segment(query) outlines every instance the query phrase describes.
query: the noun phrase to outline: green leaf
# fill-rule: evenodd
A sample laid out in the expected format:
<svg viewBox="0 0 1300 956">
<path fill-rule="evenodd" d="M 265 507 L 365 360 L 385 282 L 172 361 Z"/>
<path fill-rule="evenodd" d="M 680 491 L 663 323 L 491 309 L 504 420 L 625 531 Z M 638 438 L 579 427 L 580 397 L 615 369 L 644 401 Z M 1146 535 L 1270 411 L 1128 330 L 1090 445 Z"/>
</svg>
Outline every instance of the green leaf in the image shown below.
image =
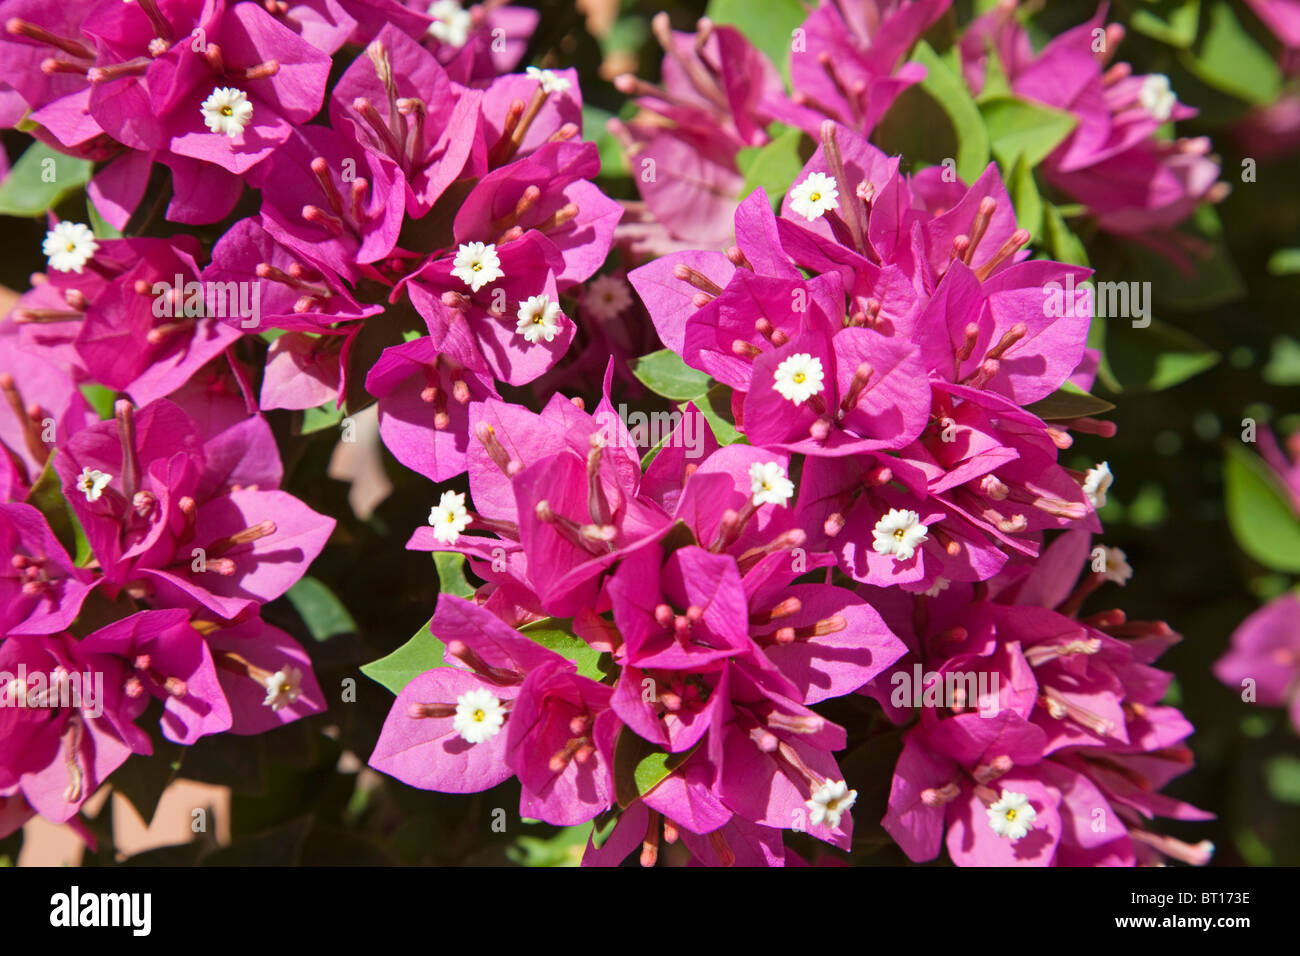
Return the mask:
<svg viewBox="0 0 1300 956">
<path fill-rule="evenodd" d="M 526 836 L 519 837 L 515 845 L 507 849 L 506 854 L 513 862 L 528 867 L 572 867 L 580 865 L 593 824 L 589 822 L 581 825 L 562 828 L 559 833 L 549 838 Z"/>
<path fill-rule="evenodd" d="M 466 579 L 464 574 L 465 556 L 457 552 L 432 552 L 440 584 L 440 592 L 452 594 L 467 599 L 474 595 L 475 589 Z"/>
<path fill-rule="evenodd" d="M 991 97 L 980 101 L 978 108 L 987 127 L 991 150 L 1004 169 L 1010 169 L 1016 156 L 1023 156 L 1030 169 L 1042 162 L 1072 131 L 1078 121 L 1072 114 L 1014 97 Z"/>
<path fill-rule="evenodd" d="M 79 386 L 82 395 L 103 421 L 113 417 L 114 413 L 114 407 L 117 396 L 116 392 L 100 384 L 88 382 Z"/>
<path fill-rule="evenodd" d="M 582 109 L 583 129 L 583 138 L 597 144 L 600 161 L 600 176 L 605 177 L 628 176 L 630 172 L 623 150 L 618 141 L 607 129 L 607 122 L 612 119 L 614 114 L 596 107 L 584 104 Z"/>
<path fill-rule="evenodd" d="M 636 769 L 644 757 L 652 751 L 651 745 L 625 725 L 620 730 L 615 743 L 612 772 L 615 786 L 616 800 L 619 807 L 625 809 L 640 797 L 635 778 Z"/>
<path fill-rule="evenodd" d="M 401 647 L 384 657 L 364 665 L 360 669 L 363 674 L 385 687 L 396 695 L 413 679 L 426 671 L 444 666 L 445 645 L 432 634 L 428 623 Z"/>
<path fill-rule="evenodd" d="M 1272 55 L 1250 35 L 1237 18 L 1231 3 L 1226 0 L 1217 0 L 1209 8 L 1199 41 L 1193 48 L 1182 53 L 1180 59 L 1184 66 L 1199 79 L 1211 86 L 1249 103 L 1263 105 L 1273 101 L 1282 86 L 1282 75 Z"/>
<path fill-rule="evenodd" d="M 96 239 L 113 239 L 122 237 L 122 233 L 106 221 L 101 215 L 88 196 L 86 201 L 88 220 Z"/>
<path fill-rule="evenodd" d="M 586 642 L 564 630 L 551 627 L 538 627 L 534 625 L 522 629 L 520 633 L 534 642 L 575 663 L 579 675 L 598 681 L 604 678 L 599 666 L 600 653 L 591 647 Z"/>
<path fill-rule="evenodd" d="M 1011 172 L 1007 178 L 1010 196 L 1016 212 L 1017 225 L 1029 232 L 1032 238 L 1036 239 L 1042 235 L 1044 216 L 1044 204 L 1033 176 L 1030 164 L 1026 162 L 1024 154 L 1020 154 L 1016 159 Z"/>
<path fill-rule="evenodd" d="M 27 217 L 40 216 L 56 205 L 67 194 L 84 186 L 89 180 L 94 164 L 90 161 L 66 156 L 40 141 L 34 141 L 13 166 L 9 174 L 0 184 L 0 215 Z"/>
<path fill-rule="evenodd" d="M 710 388 L 704 395 L 694 402 L 706 419 L 720 445 L 726 446 L 743 440 L 743 436 L 735 427 L 731 406 L 731 390 L 729 386 L 719 383 Z"/>
<path fill-rule="evenodd" d="M 53 468 L 56 451 L 50 455 L 41 474 L 32 487 L 26 499 L 26 503 L 35 507 L 42 513 L 58 541 L 73 558 L 76 567 L 85 567 L 93 557 L 84 529 L 61 489 L 61 481 Z"/>
<path fill-rule="evenodd" d="M 708 392 L 710 379 L 707 373 L 687 367 L 681 357 L 670 349 L 662 349 L 637 359 L 632 368 L 637 378 L 653 392 L 669 399 L 681 401 L 696 399 Z"/>
<path fill-rule="evenodd" d="M 1147 0 L 1147 4 L 1134 10 L 1129 22 L 1134 30 L 1159 41 L 1180 48 L 1187 48 L 1194 42 L 1197 33 L 1201 5 L 1200 0 Z"/>
<path fill-rule="evenodd" d="M 638 761 L 633 772 L 633 777 L 638 793 L 642 795 L 646 794 L 686 761 L 699 747 L 698 743 L 687 751 L 676 753 L 668 753 L 656 750 L 647 754 Z"/>
<path fill-rule="evenodd" d="M 1044 207 L 1044 221 L 1047 241 L 1053 257 L 1058 261 L 1084 266 L 1091 265 L 1084 244 L 1069 228 L 1062 213 L 1058 207 L 1049 203 Z"/>
<path fill-rule="evenodd" d="M 1270 385 L 1283 386 L 1300 385 L 1300 343 L 1288 336 L 1279 336 L 1273 340 L 1270 357 L 1261 374 L 1264 381 Z"/>
<path fill-rule="evenodd" d="M 1178 231 L 1190 236 L 1196 244 L 1205 247 L 1205 253 L 1197 255 L 1191 271 L 1182 271 L 1163 254 L 1132 243 L 1127 251 L 1132 260 L 1126 271 L 1149 277 L 1153 289 L 1161 303 L 1189 311 L 1202 311 L 1242 297 L 1246 294 L 1245 284 L 1223 236 L 1223 226 L 1215 209 L 1208 204 L 1202 204 L 1188 223 Z"/>
<path fill-rule="evenodd" d="M 1289 497 L 1281 488 L 1271 470 L 1260 457 L 1235 444 L 1229 444 L 1224 467 L 1225 499 L 1229 524 L 1238 543 L 1245 552 L 1264 566 L 1280 571 L 1300 573 L 1300 525 Z"/>
<path fill-rule="evenodd" d="M 710 0 L 704 14 L 716 24 L 735 26 L 760 50 L 772 60 L 788 84 L 790 75 L 789 64 L 791 55 L 810 56 L 807 52 L 796 54 L 791 53 L 793 31 L 802 25 L 808 14 L 799 0 L 765 0 L 759 4 L 752 0 Z"/>
<path fill-rule="evenodd" d="M 759 187 L 764 188 L 773 204 L 777 205 L 788 191 L 804 165 L 799 150 L 803 137 L 802 131 L 795 128 L 785 128 L 770 142 L 764 146 L 741 150 L 737 157 L 738 166 L 746 177 L 741 194 L 742 200 Z"/>
<path fill-rule="evenodd" d="M 990 154 L 990 142 L 980 111 L 959 76 L 952 71 L 923 39 L 917 44 L 912 58 L 927 67 L 927 78 L 918 85 L 948 114 L 957 138 L 956 170 L 959 177 L 968 183 L 974 182 L 987 166 Z"/>
<path fill-rule="evenodd" d="M 1124 389 L 1157 391 L 1174 386 L 1216 365 L 1221 359 L 1220 354 L 1189 333 L 1154 318 L 1146 328 L 1133 328 L 1130 320 L 1123 319 L 1109 320 L 1094 319 L 1094 325 L 1104 321 L 1108 324 L 1106 356 L 1111 369 Z"/>
<path fill-rule="evenodd" d="M 1300 804 L 1300 758 L 1287 754 L 1281 754 L 1271 758 L 1265 765 L 1264 769 L 1269 794 L 1280 803 L 1295 805 Z"/>
<path fill-rule="evenodd" d="M 357 629 L 356 623 L 339 598 L 320 580 L 311 576 L 304 576 L 287 591 L 286 595 L 297 611 L 315 640 L 322 642 L 340 634 L 355 633 Z"/>
<path fill-rule="evenodd" d="M 321 406 L 304 410 L 300 434 L 309 434 L 336 426 L 343 417 L 343 409 L 335 407 L 333 403 L 327 403 Z"/>
<path fill-rule="evenodd" d="M 1267 270 L 1270 275 L 1278 276 L 1300 274 L 1300 248 L 1277 249 L 1270 257 L 1267 264 Z"/>
<path fill-rule="evenodd" d="M 1113 404 L 1090 394 L 1062 389 L 1026 407 L 1027 410 L 1046 421 L 1064 420 L 1094 416 L 1115 409 Z"/>
</svg>

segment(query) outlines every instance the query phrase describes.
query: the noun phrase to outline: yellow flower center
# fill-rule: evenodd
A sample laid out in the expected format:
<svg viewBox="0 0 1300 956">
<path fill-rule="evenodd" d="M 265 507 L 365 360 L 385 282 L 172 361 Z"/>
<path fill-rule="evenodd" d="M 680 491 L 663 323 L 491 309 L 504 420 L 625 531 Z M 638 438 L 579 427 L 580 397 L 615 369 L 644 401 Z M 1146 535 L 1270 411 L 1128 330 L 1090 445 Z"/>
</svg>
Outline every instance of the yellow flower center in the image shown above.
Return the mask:
<svg viewBox="0 0 1300 956">
<path fill-rule="evenodd" d="M 1008 822 L 1014 821 L 1016 817 L 1016 810 L 1012 809 L 1008 809 L 1005 813 L 1005 817 Z"/>
<path fill-rule="evenodd" d="M 812 192 L 810 195 L 810 200 L 813 202 L 819 202 L 821 198 L 821 194 L 818 192 Z"/>
<path fill-rule="evenodd" d="M 75 243 L 70 241 L 66 246 L 66 251 L 71 252 L 75 251 Z"/>
<path fill-rule="evenodd" d="M 221 115 L 228 117 L 233 116 L 233 111 L 232 107 L 228 105 L 223 105 L 225 106 L 220 107 L 220 111 Z"/>
<path fill-rule="evenodd" d="M 804 372 L 796 372 L 792 377 L 794 382 L 798 384 L 802 384 L 805 380 L 806 376 Z"/>
<path fill-rule="evenodd" d="M 473 714 L 473 719 L 477 722 L 482 722 L 485 718 L 485 713 L 483 709 L 476 709 Z"/>
<path fill-rule="evenodd" d="M 482 263 L 478 262 L 474 262 L 471 266 L 471 270 L 476 272 L 481 271 Z"/>
<path fill-rule="evenodd" d="M 904 540 L 906 533 L 906 529 L 900 528 L 895 530 L 894 535 L 895 539 L 900 542 Z"/>
</svg>

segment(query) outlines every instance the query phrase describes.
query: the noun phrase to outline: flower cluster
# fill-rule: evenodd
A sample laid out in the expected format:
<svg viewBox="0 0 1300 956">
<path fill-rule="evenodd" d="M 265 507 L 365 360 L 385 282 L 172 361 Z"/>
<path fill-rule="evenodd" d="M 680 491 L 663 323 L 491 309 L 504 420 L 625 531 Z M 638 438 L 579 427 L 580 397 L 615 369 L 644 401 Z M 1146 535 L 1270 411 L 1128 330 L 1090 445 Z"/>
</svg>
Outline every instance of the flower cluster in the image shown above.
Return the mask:
<svg viewBox="0 0 1300 956">
<path fill-rule="evenodd" d="M 850 851 L 859 794 L 842 756 L 882 727 L 902 741 L 882 826 L 913 861 L 947 852 L 956 864 L 1067 865 L 1207 860 L 1210 851 L 1155 832 L 1149 817 L 1205 818 L 1158 789 L 1190 765 L 1189 724 L 1162 700 L 1170 678 L 1150 664 L 1175 638 L 1166 625 L 1079 611 L 1091 591 L 1131 574 L 1122 553 L 1092 544 L 1114 475 L 1105 461 L 1079 471 L 1060 459 L 1077 442 L 1115 433 L 1088 391 L 1097 372 L 1086 267 L 1035 257 L 996 162 L 967 184 L 937 165 L 914 173 L 868 139 L 901 94 L 927 75 L 907 54 L 950 7 L 948 0 L 847 0 L 819 5 L 797 31 L 790 85 L 740 30 L 702 20 L 692 35 L 652 19 L 665 54 L 662 85 L 618 77 L 640 112 L 610 128 L 631 155 L 644 202 L 622 204 L 601 191 L 601 149 L 581 137 L 584 105 L 576 71 L 518 66 L 537 14 L 493 2 L 143 0 L 74 5 L 2 0 L 0 120 L 96 167 L 86 190 L 96 227 L 50 215 L 41 272 L 0 327 L 0 530 L 13 557 L 0 576 L 0 832 L 35 814 L 65 822 L 127 757 L 152 750 L 140 720 L 155 700 L 164 737 L 185 746 L 213 733 L 258 733 L 326 707 L 306 650 L 261 617 L 323 551 L 336 523 L 285 490 L 277 434 L 300 412 L 374 411 L 383 446 L 426 484 L 428 515 L 406 548 L 452 555 L 481 583 L 457 595 L 445 583 L 428 627 L 440 661 L 402 684 L 368 762 L 414 788 L 466 794 L 517 781 L 520 816 L 563 827 L 592 823 L 585 864 L 656 863 L 663 848 L 705 865 L 800 863 L 820 843 Z M 1034 56 L 1005 3 L 971 24 L 951 56 L 975 91 L 992 82 L 1073 117 L 1077 126 L 1043 163 L 1043 176 L 1109 229 L 1134 235 L 1167 230 L 1216 193 L 1208 143 L 1159 140 L 1159 126 L 1191 115 L 1160 77 L 1134 77 L 1085 48 L 1102 14 Z M 658 335 L 677 380 L 700 384 L 651 451 L 613 399 Z M 778 123 L 806 141 L 802 167 L 777 197 L 745 186 L 740 153 L 774 143 Z M 1047 293 L 1079 289 L 1063 314 Z M 595 382 L 599 403 L 564 396 Z"/>
</svg>

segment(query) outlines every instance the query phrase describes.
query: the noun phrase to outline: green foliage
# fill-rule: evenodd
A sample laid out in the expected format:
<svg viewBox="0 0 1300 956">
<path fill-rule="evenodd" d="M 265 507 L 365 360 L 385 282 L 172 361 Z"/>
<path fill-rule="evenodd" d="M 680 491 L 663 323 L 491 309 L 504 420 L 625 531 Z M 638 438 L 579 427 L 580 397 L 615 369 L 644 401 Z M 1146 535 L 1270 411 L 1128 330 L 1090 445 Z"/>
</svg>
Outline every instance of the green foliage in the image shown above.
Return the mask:
<svg viewBox="0 0 1300 956">
<path fill-rule="evenodd" d="M 433 635 L 428 623 L 408 641 L 396 650 L 382 658 L 364 665 L 360 668 L 363 674 L 385 687 L 396 695 L 414 678 L 427 671 L 444 665 L 445 644 Z"/>
<path fill-rule="evenodd" d="M 83 187 L 89 180 L 94 165 L 89 161 L 67 156 L 39 141 L 33 141 L 0 184 L 0 215 L 27 217 L 41 216 L 56 205 L 66 195 Z"/>
<path fill-rule="evenodd" d="M 1229 524 L 1240 547 L 1255 560 L 1275 570 L 1300 574 L 1300 523 L 1290 500 L 1263 459 L 1235 444 L 1229 444 L 1224 469 L 1225 495 Z"/>
<path fill-rule="evenodd" d="M 780 128 L 771 142 L 763 146 L 740 151 L 737 157 L 738 166 L 745 177 L 741 195 L 742 200 L 760 186 L 764 189 L 774 207 L 779 207 L 781 199 L 790 188 L 804 165 L 800 150 L 804 137 L 802 131 L 794 128 Z"/>
<path fill-rule="evenodd" d="M 803 23 L 807 15 L 800 0 L 765 0 L 761 4 L 749 0 L 709 0 L 705 13 L 715 24 L 735 26 L 760 50 L 770 58 L 788 82 L 790 57 L 794 55 L 791 51 L 793 30 Z"/>
<path fill-rule="evenodd" d="M 324 641 L 341 634 L 354 633 L 357 629 L 356 623 L 342 602 L 325 583 L 314 577 L 308 575 L 303 577 L 288 590 L 286 596 L 296 609 L 314 639 L 318 641 Z"/>
</svg>

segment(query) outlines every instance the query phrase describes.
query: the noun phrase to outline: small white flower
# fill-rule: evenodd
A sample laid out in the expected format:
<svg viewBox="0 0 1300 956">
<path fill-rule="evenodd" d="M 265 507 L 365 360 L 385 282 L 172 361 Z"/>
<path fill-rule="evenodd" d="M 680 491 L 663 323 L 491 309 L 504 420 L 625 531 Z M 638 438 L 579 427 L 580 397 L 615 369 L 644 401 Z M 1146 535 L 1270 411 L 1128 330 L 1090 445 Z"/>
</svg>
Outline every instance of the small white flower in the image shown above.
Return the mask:
<svg viewBox="0 0 1300 956">
<path fill-rule="evenodd" d="M 433 528 L 436 541 L 453 544 L 469 524 L 471 519 L 465 506 L 465 494 L 447 490 L 441 496 L 439 503 L 431 508 L 428 522 Z"/>
<path fill-rule="evenodd" d="M 569 80 L 548 69 L 543 69 L 533 66 L 528 66 L 525 71 L 528 77 L 538 81 L 541 85 L 543 92 L 548 95 L 554 93 L 567 91 L 571 85 Z"/>
<path fill-rule="evenodd" d="M 879 519 L 873 530 L 873 550 L 880 554 L 893 554 L 898 561 L 905 561 L 913 558 L 916 548 L 928 540 L 928 526 L 920 522 L 919 515 L 914 511 L 893 508 Z"/>
<path fill-rule="evenodd" d="M 1138 100 L 1141 107 L 1160 123 L 1168 121 L 1177 102 L 1177 98 L 1171 88 L 1169 78 L 1162 74 L 1150 74 L 1145 77 L 1139 92 Z"/>
<path fill-rule="evenodd" d="M 784 468 L 777 462 L 760 463 L 755 461 L 749 468 L 753 504 L 757 507 L 766 504 L 784 506 L 794 493 L 794 484 L 787 476 Z"/>
<path fill-rule="evenodd" d="M 468 743 L 475 744 L 483 742 L 495 736 L 502 728 L 505 718 L 505 711 L 499 699 L 489 691 L 483 688 L 475 688 L 459 696 L 453 721 L 453 727 Z"/>
<path fill-rule="evenodd" d="M 453 262 L 452 274 L 466 283 L 472 292 L 476 292 L 485 285 L 504 277 L 505 273 L 500 267 L 500 261 L 493 243 L 472 242 L 467 244 L 460 244 Z"/>
<path fill-rule="evenodd" d="M 427 32 L 440 41 L 459 48 L 464 46 L 468 39 L 472 23 L 472 15 L 463 9 L 457 0 L 437 0 L 427 9 L 427 15 L 434 20 Z"/>
<path fill-rule="evenodd" d="M 1127 561 L 1126 555 L 1121 549 L 1102 545 L 1104 563 L 1102 573 L 1105 579 L 1122 586 L 1133 577 L 1133 570 Z"/>
<path fill-rule="evenodd" d="M 88 502 L 97 501 L 102 495 L 103 490 L 112 481 L 112 476 L 99 470 L 84 466 L 76 481 L 76 486 L 84 495 Z"/>
<path fill-rule="evenodd" d="M 1005 837 L 1013 842 L 1022 838 L 1030 832 L 1037 815 L 1025 794 L 1013 792 L 1003 789 L 999 800 L 987 809 L 989 824 L 996 834 Z"/>
<path fill-rule="evenodd" d="M 791 208 L 810 221 L 820 218 L 827 210 L 839 208 L 838 193 L 836 180 L 825 173 L 813 172 L 806 179 L 792 188 L 789 194 Z"/>
<path fill-rule="evenodd" d="M 72 271 L 80 274 L 83 268 L 97 250 L 97 243 L 90 228 L 85 224 L 61 220 L 52 230 L 48 231 L 42 245 L 42 252 L 47 257 L 50 268 L 64 272 Z"/>
<path fill-rule="evenodd" d="M 277 711 L 295 702 L 301 694 L 301 684 L 302 672 L 296 667 L 289 665 L 277 671 L 266 681 L 266 696 L 262 704 L 271 707 L 273 711 Z"/>
<path fill-rule="evenodd" d="M 806 353 L 796 353 L 783 360 L 776 369 L 774 377 L 774 388 L 785 398 L 798 405 L 823 389 L 824 372 L 820 360 Z"/>
<path fill-rule="evenodd" d="M 854 805 L 857 795 L 857 790 L 849 790 L 845 781 L 832 781 L 828 779 L 819 787 L 805 803 L 809 811 L 809 825 L 816 826 L 824 823 L 833 829 L 840 825 L 842 815 Z"/>
<path fill-rule="evenodd" d="M 1107 502 L 1106 493 L 1113 483 L 1114 478 L 1107 461 L 1094 466 L 1086 472 L 1082 489 L 1095 510 L 1104 507 Z"/>
<path fill-rule="evenodd" d="M 559 319 L 560 311 L 559 304 L 551 301 L 547 294 L 534 295 L 521 303 L 518 312 L 516 331 L 530 343 L 537 343 L 540 339 L 550 343 L 559 332 Z"/>
<path fill-rule="evenodd" d="M 205 123 L 211 132 L 226 135 L 232 138 L 242 133 L 251 121 L 254 110 L 253 105 L 243 91 L 236 88 L 217 87 L 212 92 L 202 104 L 201 110 Z"/>
<path fill-rule="evenodd" d="M 612 320 L 616 318 L 632 304 L 632 299 L 626 282 L 614 276 L 601 276 L 589 282 L 583 301 L 585 307 L 602 320 Z"/>
</svg>

